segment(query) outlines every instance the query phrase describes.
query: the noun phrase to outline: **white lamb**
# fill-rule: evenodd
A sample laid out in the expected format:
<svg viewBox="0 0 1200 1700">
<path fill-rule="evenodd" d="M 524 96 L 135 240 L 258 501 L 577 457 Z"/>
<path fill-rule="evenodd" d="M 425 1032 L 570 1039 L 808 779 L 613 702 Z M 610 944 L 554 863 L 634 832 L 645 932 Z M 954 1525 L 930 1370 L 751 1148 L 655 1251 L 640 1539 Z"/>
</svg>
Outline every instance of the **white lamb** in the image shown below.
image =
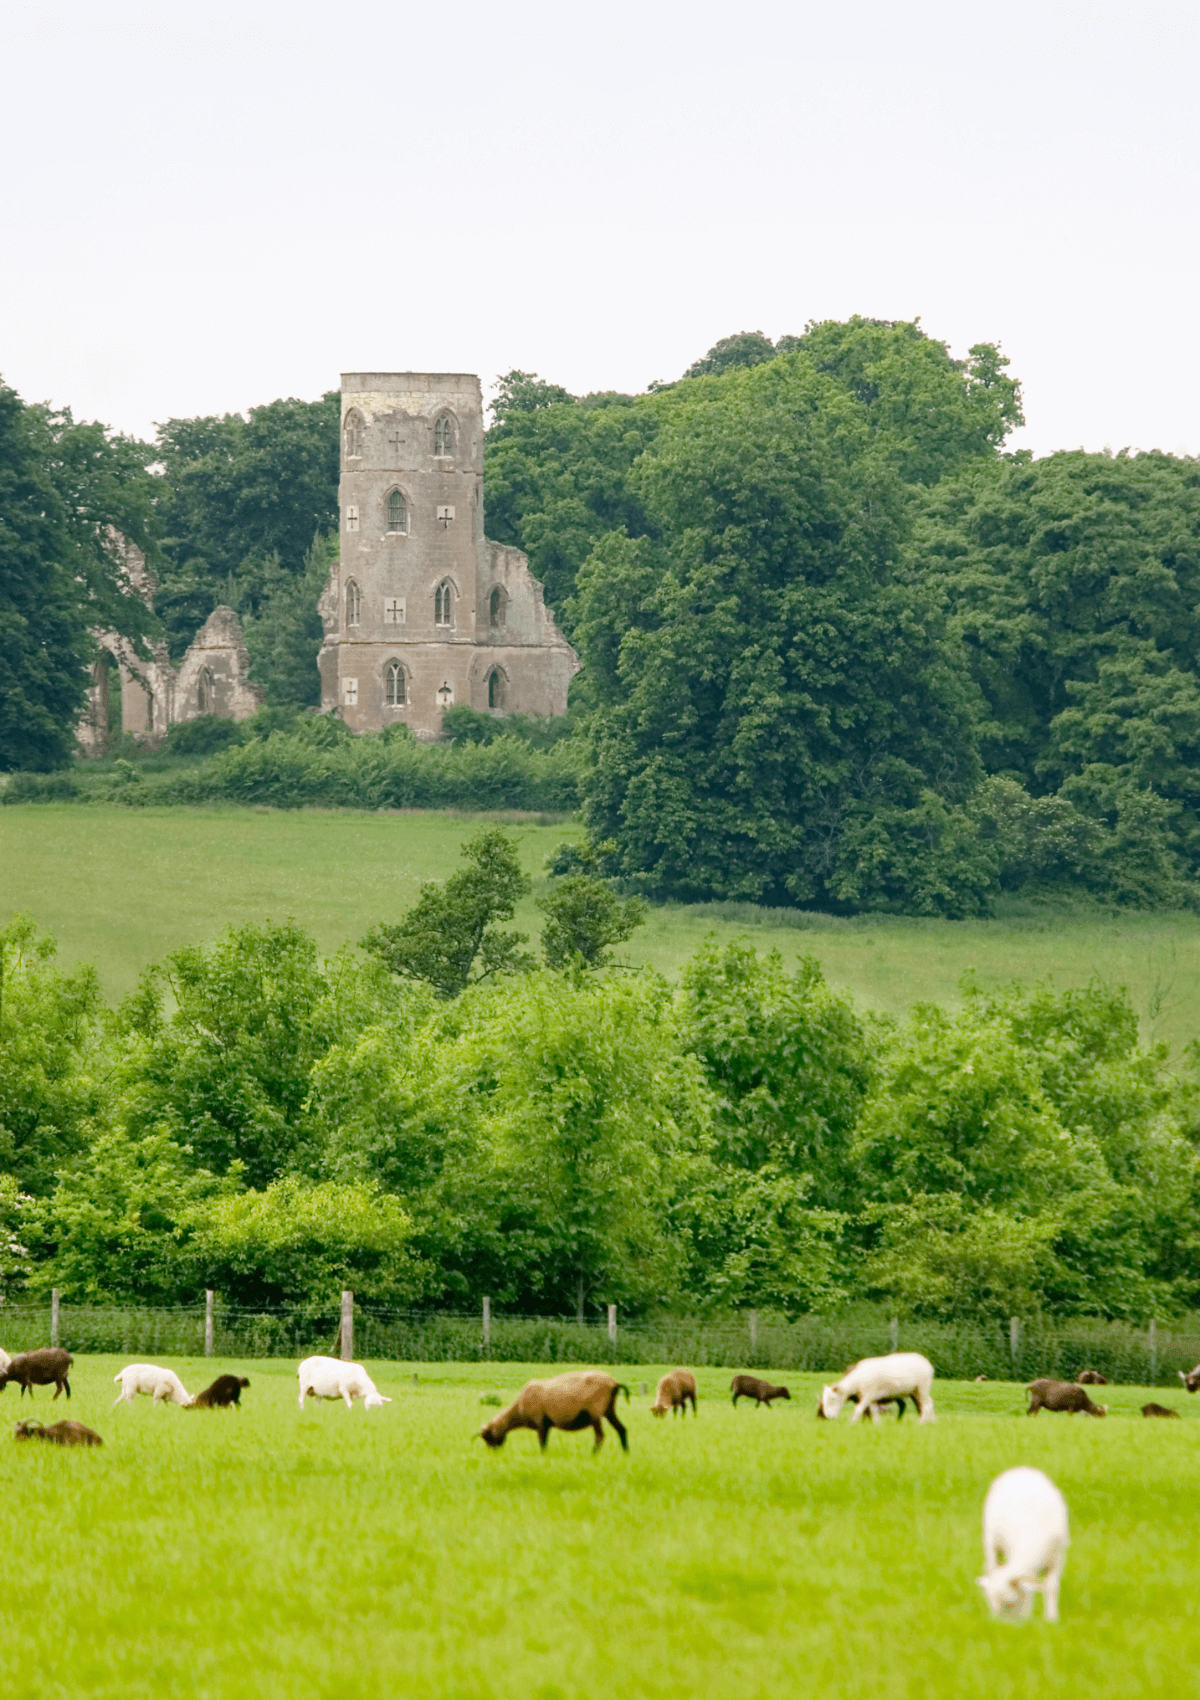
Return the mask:
<svg viewBox="0 0 1200 1700">
<path fill-rule="evenodd" d="M 9 1354 L 0 1347 L 0 1372 L 6 1371 L 12 1360 Z"/>
<path fill-rule="evenodd" d="M 850 1421 L 857 1423 L 868 1410 L 874 1422 L 881 1421 L 878 1400 L 899 1395 L 912 1397 L 919 1410 L 921 1423 L 933 1421 L 935 1417 L 931 1388 L 934 1372 L 930 1361 L 918 1353 L 894 1353 L 884 1357 L 864 1359 L 851 1367 L 837 1382 L 822 1388 L 821 1405 L 825 1418 L 835 1419 L 851 1395 L 858 1394 L 858 1403 Z"/>
<path fill-rule="evenodd" d="M 1046 1620 L 1058 1621 L 1058 1593 L 1069 1541 L 1068 1511 L 1061 1492 L 1042 1471 L 1025 1465 L 1002 1472 L 991 1484 L 983 1507 L 983 1538 L 986 1574 L 977 1579 L 994 1615 L 1018 1621 L 1030 1615 L 1033 1593 L 1042 1590 Z"/>
<path fill-rule="evenodd" d="M 194 1401 L 174 1371 L 149 1364 L 133 1364 L 125 1368 L 114 1377 L 114 1382 L 120 1384 L 122 1391 L 114 1402 L 114 1409 L 122 1402 L 132 1402 L 139 1393 L 151 1395 L 155 1404 L 169 1402 L 182 1406 L 190 1406 Z"/>
<path fill-rule="evenodd" d="M 379 1393 L 363 1366 L 323 1356 L 313 1356 L 303 1361 L 298 1368 L 299 1392 L 299 1408 L 303 1410 L 306 1396 L 329 1400 L 343 1399 L 349 1410 L 355 1398 L 362 1398 L 365 1410 L 393 1401 Z"/>
</svg>

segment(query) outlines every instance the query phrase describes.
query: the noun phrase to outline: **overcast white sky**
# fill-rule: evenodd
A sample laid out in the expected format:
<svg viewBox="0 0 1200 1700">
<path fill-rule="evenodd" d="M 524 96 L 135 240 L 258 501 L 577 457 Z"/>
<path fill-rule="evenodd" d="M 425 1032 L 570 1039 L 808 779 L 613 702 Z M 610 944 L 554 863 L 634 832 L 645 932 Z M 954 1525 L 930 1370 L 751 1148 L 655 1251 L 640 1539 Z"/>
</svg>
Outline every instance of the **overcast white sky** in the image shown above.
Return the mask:
<svg viewBox="0 0 1200 1700">
<path fill-rule="evenodd" d="M 1025 388 L 1029 448 L 1151 446 L 1200 453 L 1198 6 L 1192 4 L 928 3 L 826 6 L 617 0 L 601 8 L 546 3 L 285 5 L 279 0 L 216 0 L 206 6 L 38 0 L 0 20 L 0 373 L 29 400 L 49 400 L 140 435 L 166 417 L 242 409 L 281 395 L 315 397 L 345 370 L 535 371 L 578 392 L 672 378 L 720 336 L 744 329 L 797 333 L 811 317 L 914 317 L 961 354 L 976 340 L 1000 340 Z"/>
</svg>

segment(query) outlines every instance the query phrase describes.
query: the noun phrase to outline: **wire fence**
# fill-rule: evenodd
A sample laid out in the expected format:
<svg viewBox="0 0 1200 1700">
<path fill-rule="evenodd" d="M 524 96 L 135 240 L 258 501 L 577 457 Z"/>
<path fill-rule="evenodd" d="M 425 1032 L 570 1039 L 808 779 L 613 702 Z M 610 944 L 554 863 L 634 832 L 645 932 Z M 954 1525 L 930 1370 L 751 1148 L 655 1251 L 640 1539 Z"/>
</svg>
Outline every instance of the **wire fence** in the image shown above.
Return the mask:
<svg viewBox="0 0 1200 1700">
<path fill-rule="evenodd" d="M 640 1318 L 607 1323 L 486 1313 L 399 1312 L 354 1305 L 353 1344 L 356 1358 L 403 1362 L 621 1363 L 780 1371 L 839 1372 L 857 1359 L 899 1349 L 923 1351 L 943 1378 L 1027 1381 L 1041 1374 L 1069 1380 L 1088 1367 L 1114 1381 L 1141 1385 L 1176 1384 L 1178 1373 L 1200 1362 L 1200 1317 L 1142 1328 L 1097 1319 L 1036 1317 L 999 1322 L 899 1320 L 867 1305 L 827 1316 L 784 1317 L 750 1311 L 719 1318 Z M 206 1355 L 206 1307 L 112 1306 L 61 1302 L 55 1322 L 51 1304 L 0 1304 L 0 1345 L 11 1354 L 56 1342 L 76 1354 L 101 1353 L 148 1357 Z M 223 1358 L 293 1358 L 338 1351 L 340 1318 L 337 1307 L 248 1310 L 215 1301 L 211 1313 L 211 1354 Z"/>
</svg>

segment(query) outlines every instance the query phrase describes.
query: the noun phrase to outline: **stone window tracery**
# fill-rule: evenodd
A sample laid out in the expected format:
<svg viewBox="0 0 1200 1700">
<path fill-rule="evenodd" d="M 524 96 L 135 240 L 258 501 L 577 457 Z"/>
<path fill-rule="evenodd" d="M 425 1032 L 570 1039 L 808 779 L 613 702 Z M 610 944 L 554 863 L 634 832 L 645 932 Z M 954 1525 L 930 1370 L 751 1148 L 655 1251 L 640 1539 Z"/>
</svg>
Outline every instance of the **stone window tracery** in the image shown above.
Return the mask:
<svg viewBox="0 0 1200 1700">
<path fill-rule="evenodd" d="M 434 452 L 436 456 L 451 456 L 454 451 L 454 426 L 452 418 L 448 415 L 442 415 L 436 422 L 434 432 Z"/>
<path fill-rule="evenodd" d="M 452 603 L 453 589 L 448 579 L 438 586 L 435 592 L 435 626 L 445 628 L 452 626 Z"/>
<path fill-rule="evenodd" d="M 407 529 L 407 506 L 403 493 L 398 490 L 393 490 L 389 495 L 387 501 L 387 528 L 389 533 L 404 533 Z"/>
<path fill-rule="evenodd" d="M 394 659 L 385 666 L 385 702 L 390 707 L 406 706 L 407 701 L 406 675 L 402 664 Z"/>
<path fill-rule="evenodd" d="M 361 592 L 357 583 L 353 578 L 347 581 L 345 593 L 346 623 L 348 627 L 359 625 L 361 612 Z"/>
</svg>

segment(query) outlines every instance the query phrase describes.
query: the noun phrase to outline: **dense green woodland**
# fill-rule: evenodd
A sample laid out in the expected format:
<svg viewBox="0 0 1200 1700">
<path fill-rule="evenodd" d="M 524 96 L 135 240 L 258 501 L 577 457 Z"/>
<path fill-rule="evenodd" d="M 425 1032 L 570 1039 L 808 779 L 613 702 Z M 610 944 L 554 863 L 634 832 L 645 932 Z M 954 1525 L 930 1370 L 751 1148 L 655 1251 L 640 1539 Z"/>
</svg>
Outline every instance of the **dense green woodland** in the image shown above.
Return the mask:
<svg viewBox="0 0 1200 1700">
<path fill-rule="evenodd" d="M 330 1306 L 345 1286 L 376 1307 L 475 1307 L 483 1294 L 511 1311 L 593 1317 L 602 1304 L 709 1314 L 750 1307 L 792 1315 L 857 1299 L 885 1301 L 901 1316 L 1004 1318 L 1041 1311 L 1142 1319 L 1200 1305 L 1196 1076 L 1167 1071 L 1165 1049 L 1140 1049 L 1135 1017 L 1120 992 L 1023 987 L 967 996 L 961 1012 L 919 1004 L 904 1023 L 862 1014 L 828 989 L 811 958 L 793 970 L 743 944 L 700 948 L 677 983 L 620 968 L 620 947 L 643 917 L 638 898 L 617 898 L 588 850 L 559 853 L 537 945 L 505 926 L 528 882 L 503 831 L 489 827 L 467 844 L 461 868 L 329 961 L 296 924 L 241 927 L 208 946 L 176 950 L 117 1009 L 104 1008 L 93 969 L 58 970 L 52 942 L 19 917 L 0 937 L 0 1291 L 11 1297 L 58 1287 L 69 1300 L 186 1302 L 212 1286 L 231 1304 Z"/>
<path fill-rule="evenodd" d="M 485 449 L 488 533 L 524 549 L 584 662 L 562 737 L 515 720 L 500 733 L 466 713 L 452 729 L 457 747 L 470 745 L 481 805 L 580 807 L 594 842 L 613 843 L 605 873 L 648 895 L 953 915 L 982 913 L 999 890 L 1082 886 L 1109 902 L 1191 905 L 1200 868 L 1200 466 L 1162 453 L 1010 455 L 1004 441 L 1022 419 L 1020 389 L 995 345 L 978 343 L 961 362 L 918 325 L 853 318 L 771 342 L 756 331 L 723 339 L 676 382 L 580 398 L 521 371 L 501 380 Z M 376 736 L 335 754 L 303 724 L 318 695 L 316 597 L 337 547 L 338 397 L 276 402 L 242 416 L 168 421 L 153 444 L 136 444 L 1 392 L 0 411 L 0 767 L 49 771 L 69 761 L 93 625 L 166 635 L 176 656 L 218 600 L 237 607 L 270 710 L 200 771 L 141 786 L 135 749 L 108 787 L 131 800 L 319 802 L 371 807 L 469 797 L 436 752 L 403 754 Z M 161 587 L 153 620 L 121 584 L 104 541 L 111 524 L 144 547 Z M 56 793 L 24 780 L 12 797 Z"/>
</svg>

